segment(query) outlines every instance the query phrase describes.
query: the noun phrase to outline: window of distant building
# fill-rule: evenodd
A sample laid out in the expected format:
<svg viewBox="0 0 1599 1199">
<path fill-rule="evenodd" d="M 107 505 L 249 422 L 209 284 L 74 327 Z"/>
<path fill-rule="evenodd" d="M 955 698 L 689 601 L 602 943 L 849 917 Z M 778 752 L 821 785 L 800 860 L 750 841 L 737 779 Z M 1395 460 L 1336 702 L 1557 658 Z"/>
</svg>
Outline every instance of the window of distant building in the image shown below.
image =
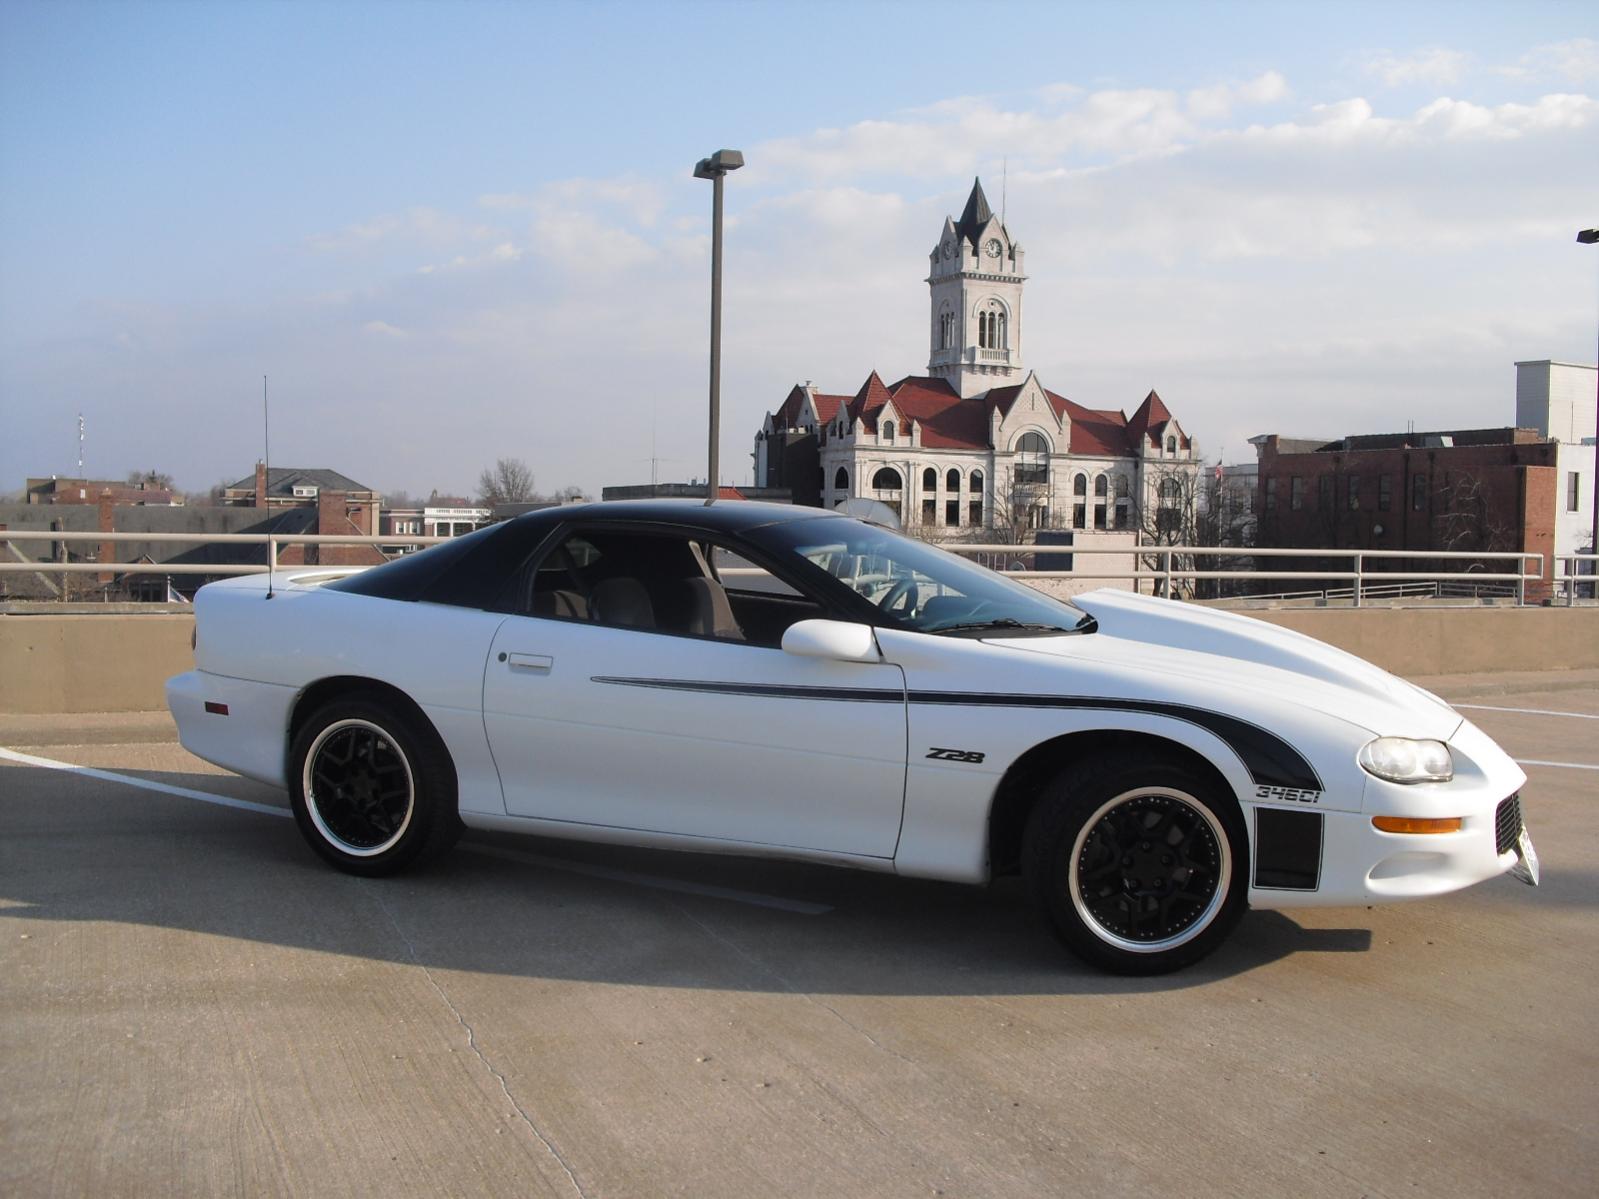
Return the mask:
<svg viewBox="0 0 1599 1199">
<path fill-rule="evenodd" d="M 1303 509 L 1304 493 L 1304 478 L 1299 476 L 1292 476 L 1290 480 L 1290 509 L 1296 511 Z M 1274 480 L 1268 480 L 1268 507 L 1275 507 Z"/>
<path fill-rule="evenodd" d="M 1274 511 L 1277 507 L 1277 479 L 1269 477 L 1265 481 L 1265 491 L 1264 506 L 1267 511 Z"/>
<path fill-rule="evenodd" d="M 937 503 L 936 498 L 924 497 L 921 503 L 921 521 L 923 525 L 932 526 L 936 519 L 936 511 Z"/>
<path fill-rule="evenodd" d="M 968 478 L 968 491 L 970 498 L 968 504 L 968 523 L 974 526 L 980 526 L 983 522 L 983 502 L 984 480 L 983 472 L 975 469 Z"/>
<path fill-rule="evenodd" d="M 898 471 L 890 467 L 885 467 L 877 470 L 872 478 L 872 486 L 878 500 L 886 504 L 894 513 L 896 517 L 902 517 L 901 500 L 903 481 Z"/>
<path fill-rule="evenodd" d="M 834 489 L 840 491 L 848 491 L 849 487 L 849 479 L 847 470 L 841 467 L 836 470 L 834 481 Z"/>
<path fill-rule="evenodd" d="M 1047 483 L 1049 471 L 1049 446 L 1043 436 L 1036 432 L 1027 432 L 1017 441 L 1014 474 L 1015 482 L 1022 485 Z"/>
<path fill-rule="evenodd" d="M 959 469 L 951 468 L 946 472 L 945 485 L 947 490 L 952 493 L 958 493 L 961 488 L 961 479 Z"/>
<path fill-rule="evenodd" d="M 1567 481 L 1567 496 L 1566 511 L 1571 512 L 1577 512 L 1580 508 L 1580 474 L 1576 472 L 1568 472 Z"/>
<path fill-rule="evenodd" d="M 1330 474 L 1324 474 L 1318 478 L 1318 510 L 1325 512 L 1329 512 L 1333 509 L 1335 501 L 1335 477 Z"/>
<path fill-rule="evenodd" d="M 927 467 L 922 473 L 922 487 L 924 492 L 929 493 L 936 492 L 937 486 L 937 470 L 931 467 Z"/>
<path fill-rule="evenodd" d="M 1427 476 L 1418 474 L 1412 478 L 1412 507 L 1414 511 L 1421 511 L 1426 507 L 1427 493 Z"/>
<path fill-rule="evenodd" d="M 1177 438 L 1173 435 L 1169 435 L 1166 440 L 1166 453 L 1170 456 L 1175 456 L 1177 451 Z"/>
<path fill-rule="evenodd" d="M 1094 493 L 1093 522 L 1096 529 L 1103 530 L 1108 527 L 1108 480 L 1106 476 L 1100 475 L 1094 481 Z"/>
<path fill-rule="evenodd" d="M 882 430 L 883 440 L 888 443 L 893 443 L 895 439 L 895 425 L 891 420 L 883 423 Z"/>
<path fill-rule="evenodd" d="M 1350 510 L 1358 510 L 1360 506 L 1360 479 L 1358 475 L 1350 475 L 1347 481 L 1347 502 Z"/>
<path fill-rule="evenodd" d="M 1115 480 L 1116 517 L 1115 522 L 1118 529 L 1127 528 L 1130 522 L 1130 480 L 1124 475 L 1117 475 Z"/>
<path fill-rule="evenodd" d="M 960 520 L 961 500 L 957 498 L 946 498 L 945 506 L 944 522 L 946 526 L 955 527 L 959 526 Z"/>
<path fill-rule="evenodd" d="M 1378 489 L 1378 507 L 1380 511 L 1387 511 L 1391 509 L 1392 476 L 1382 474 L 1379 478 Z"/>
</svg>

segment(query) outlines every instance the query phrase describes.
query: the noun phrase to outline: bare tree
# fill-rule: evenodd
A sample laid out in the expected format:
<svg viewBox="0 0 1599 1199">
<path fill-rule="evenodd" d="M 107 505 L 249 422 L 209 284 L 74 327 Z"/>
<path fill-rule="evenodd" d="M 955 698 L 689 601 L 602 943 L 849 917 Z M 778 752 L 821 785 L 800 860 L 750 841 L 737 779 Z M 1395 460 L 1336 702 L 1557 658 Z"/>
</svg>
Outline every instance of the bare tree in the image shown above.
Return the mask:
<svg viewBox="0 0 1599 1199">
<path fill-rule="evenodd" d="M 508 503 L 524 503 L 536 500 L 538 495 L 534 487 L 534 476 L 527 464 L 519 458 L 499 458 L 493 468 L 486 468 L 481 472 L 478 485 L 480 506 L 491 507 Z"/>
<path fill-rule="evenodd" d="M 578 485 L 567 485 L 554 493 L 550 498 L 561 503 L 589 502 L 592 497 Z"/>
<path fill-rule="evenodd" d="M 1146 490 L 1132 517 L 1132 525 L 1138 531 L 1141 545 L 1170 546 L 1190 546 L 1198 544 L 1200 518 L 1203 505 L 1201 471 L 1192 463 L 1153 464 L 1146 472 Z M 1193 554 L 1142 554 L 1141 568 L 1152 570 L 1164 568 L 1168 556 L 1173 570 L 1195 568 Z M 1192 584 L 1174 580 L 1173 590 L 1182 589 L 1191 594 Z M 1157 580 L 1156 593 L 1164 592 L 1164 583 Z"/>
<path fill-rule="evenodd" d="M 173 491 L 173 476 L 169 473 L 152 470 L 148 471 L 129 471 L 126 477 L 127 486 L 132 487 Z"/>
</svg>

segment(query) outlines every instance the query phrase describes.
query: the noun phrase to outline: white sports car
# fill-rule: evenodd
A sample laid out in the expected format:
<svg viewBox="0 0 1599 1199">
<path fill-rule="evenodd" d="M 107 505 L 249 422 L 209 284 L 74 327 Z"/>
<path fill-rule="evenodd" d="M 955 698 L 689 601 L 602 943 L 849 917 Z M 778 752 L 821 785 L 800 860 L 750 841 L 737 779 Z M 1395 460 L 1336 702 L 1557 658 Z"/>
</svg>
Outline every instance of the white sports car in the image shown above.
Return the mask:
<svg viewBox="0 0 1599 1199">
<path fill-rule="evenodd" d="M 300 829 L 322 858 L 354 874 L 383 875 L 445 851 L 464 827 L 703 851 L 778 856 L 975 884 L 1018 870 L 1056 935 L 1083 958 L 1115 971 L 1152 974 L 1196 961 L 1224 939 L 1245 908 L 1348 905 L 1439 895 L 1512 870 L 1534 882 L 1538 865 L 1520 813 L 1524 773 L 1492 741 L 1436 697 L 1323 643 L 1243 617 L 1108 589 L 1065 603 L 928 545 L 834 513 L 773 505 L 660 501 L 565 507 L 530 514 L 367 571 L 301 569 L 210 584 L 196 596 L 196 670 L 169 680 L 167 694 L 184 746 L 206 760 L 289 791 Z"/>
</svg>

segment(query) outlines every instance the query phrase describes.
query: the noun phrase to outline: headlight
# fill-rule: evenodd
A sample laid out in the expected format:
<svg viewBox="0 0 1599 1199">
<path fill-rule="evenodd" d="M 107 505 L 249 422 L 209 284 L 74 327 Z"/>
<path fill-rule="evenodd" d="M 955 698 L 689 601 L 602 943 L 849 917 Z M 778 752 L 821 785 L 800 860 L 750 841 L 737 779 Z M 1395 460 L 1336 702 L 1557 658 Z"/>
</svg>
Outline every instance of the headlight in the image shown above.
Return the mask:
<svg viewBox="0 0 1599 1199">
<path fill-rule="evenodd" d="M 1451 780 L 1453 773 L 1453 764 L 1447 745 L 1440 741 L 1385 737 L 1368 742 L 1359 752 L 1358 761 L 1362 768 L 1375 776 L 1399 783 L 1438 782 Z"/>
</svg>

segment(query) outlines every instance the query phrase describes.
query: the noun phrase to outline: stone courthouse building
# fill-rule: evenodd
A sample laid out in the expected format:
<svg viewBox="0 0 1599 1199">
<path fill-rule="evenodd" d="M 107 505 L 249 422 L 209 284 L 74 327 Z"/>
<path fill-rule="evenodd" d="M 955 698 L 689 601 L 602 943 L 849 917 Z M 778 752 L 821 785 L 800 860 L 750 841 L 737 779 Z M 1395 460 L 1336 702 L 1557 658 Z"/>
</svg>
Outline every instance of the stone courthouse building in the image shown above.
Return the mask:
<svg viewBox="0 0 1599 1199">
<path fill-rule="evenodd" d="M 947 217 L 929 257 L 929 356 L 926 372 L 886 383 L 874 370 L 853 394 L 827 394 L 808 384 L 796 385 L 775 411 L 768 413 L 755 440 L 755 485 L 788 488 L 795 502 L 831 508 L 851 497 L 875 498 L 895 510 L 904 525 L 942 538 L 1031 529 L 1104 530 L 1160 529 L 1174 533 L 1195 491 L 1197 456 L 1189 436 L 1153 390 L 1132 412 L 1088 409 L 1048 389 L 1025 364 L 1024 251 L 989 205 L 977 180 L 959 218 Z"/>
</svg>

